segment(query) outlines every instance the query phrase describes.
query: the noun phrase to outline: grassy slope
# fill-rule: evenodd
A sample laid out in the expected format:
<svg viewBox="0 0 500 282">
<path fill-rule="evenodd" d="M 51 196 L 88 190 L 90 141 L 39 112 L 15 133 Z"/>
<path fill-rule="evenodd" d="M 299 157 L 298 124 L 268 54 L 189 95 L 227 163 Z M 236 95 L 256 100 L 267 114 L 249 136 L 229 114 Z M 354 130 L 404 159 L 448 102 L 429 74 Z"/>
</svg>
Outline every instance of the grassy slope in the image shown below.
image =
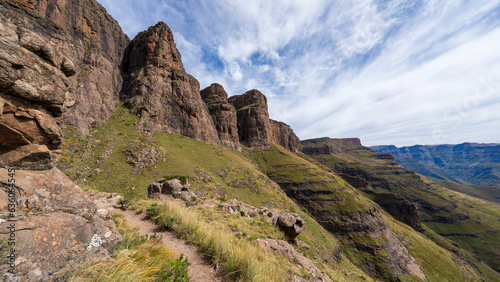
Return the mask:
<svg viewBox="0 0 500 282">
<path fill-rule="evenodd" d="M 276 176 L 294 183 L 318 183 L 323 182 L 327 184 L 322 189 L 330 189 L 334 191 L 329 197 L 334 198 L 339 198 L 334 209 L 342 211 L 343 210 L 365 209 L 376 205 L 357 192 L 341 179 L 333 173 L 329 173 L 319 164 L 305 155 L 300 154 L 296 155 L 277 145 L 274 150 L 253 150 L 250 154 L 257 165 L 265 172 L 272 176 Z M 477 275 L 472 271 L 458 268 L 461 267 L 454 261 L 452 253 L 438 245 L 418 232 L 391 217 L 390 215 L 384 213 L 384 219 L 393 229 L 398 238 L 401 238 L 426 275 L 428 281 L 448 281 L 467 280 L 465 272 L 470 273 L 471 277 Z M 362 254 L 347 247 L 343 249 L 350 253 L 352 251 L 351 260 L 363 263 L 361 258 Z M 399 277 L 405 281 L 412 281 L 417 278 L 409 276 Z M 370 238 L 362 237 L 363 242 L 354 242 L 354 243 L 369 244 Z M 348 244 L 353 243 L 354 237 L 351 237 L 343 241 Z M 356 197 L 356 205 L 348 199 Z M 315 187 L 319 189 L 322 187 Z"/>
<path fill-rule="evenodd" d="M 366 275 L 344 258 L 340 266 L 335 264 L 332 253 L 340 247 L 338 241 L 305 212 L 286 196 L 284 192 L 255 166 L 244 152 L 231 151 L 174 134 L 156 133 L 150 138 L 134 129 L 133 125 L 138 119 L 122 107 L 118 107 L 112 118 L 103 125 L 84 138 L 74 134 L 71 128 L 65 129 L 65 141 L 63 145 L 63 156 L 58 166 L 67 168 L 64 172 L 84 189 L 119 193 L 127 199 L 134 201 L 147 198 L 147 185 L 166 175 L 182 175 L 187 177 L 193 191 L 204 192 L 210 197 L 212 191 L 225 191 L 225 198 L 229 199 L 234 198 L 257 207 L 262 205 L 298 213 L 306 222 L 306 230 L 297 237 L 312 247 L 309 251 L 304 251 L 305 255 L 324 268 L 333 277 L 341 277 L 353 279 L 347 272 L 351 271 L 356 273 L 356 279 L 369 279 Z M 141 169 L 135 168 L 126 163 L 126 152 L 127 143 L 144 143 L 152 144 L 161 150 L 165 158 L 152 167 Z M 97 175 L 91 173 L 96 169 L 103 170 Z M 265 233 L 260 238 L 266 238 Z M 209 174 L 211 181 L 206 177 Z M 200 173 L 205 176 L 200 178 Z"/>
<path fill-rule="evenodd" d="M 390 182 L 394 188 L 391 192 L 401 195 L 413 202 L 417 201 L 417 204 L 428 206 L 434 212 L 423 216 L 424 224 L 434 231 L 451 239 L 461 247 L 476 254 L 493 268 L 500 269 L 500 243 L 500 205 L 482 200 L 452 191 L 434 183 L 423 176 L 418 176 L 426 185 L 411 186 L 415 183 L 414 175 L 402 173 L 393 174 L 394 169 L 387 165 L 388 160 L 372 158 L 374 151 L 361 149 L 335 155 L 318 155 L 313 157 L 325 165 L 336 170 L 338 165 L 362 170 Z M 452 223 L 446 223 L 447 220 L 464 217 L 470 218 Z M 431 218 L 440 218 L 445 220 L 435 220 Z"/>
<path fill-rule="evenodd" d="M 440 185 L 451 190 L 472 196 L 481 199 L 486 200 L 500 204 L 500 187 L 483 186 L 469 185 L 461 184 L 450 181 L 437 179 L 435 178 L 430 178 L 431 180 Z"/>
</svg>

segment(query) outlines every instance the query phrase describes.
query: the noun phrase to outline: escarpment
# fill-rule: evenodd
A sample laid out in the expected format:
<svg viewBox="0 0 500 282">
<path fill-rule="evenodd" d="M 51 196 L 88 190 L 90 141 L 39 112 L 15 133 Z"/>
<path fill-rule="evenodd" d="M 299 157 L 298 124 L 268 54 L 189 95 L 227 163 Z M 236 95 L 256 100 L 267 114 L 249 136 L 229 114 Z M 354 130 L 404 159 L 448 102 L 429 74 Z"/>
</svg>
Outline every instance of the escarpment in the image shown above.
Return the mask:
<svg viewBox="0 0 500 282">
<path fill-rule="evenodd" d="M 127 76 L 127 80 L 125 84 L 126 106 L 130 108 L 131 113 L 140 117 L 140 121 L 136 125 L 137 129 L 149 132 L 157 131 L 184 135 L 199 141 L 205 142 L 220 146 L 221 143 L 207 108 L 200 95 L 198 81 L 184 71 L 180 55 L 176 47 L 171 30 L 164 22 L 160 23 L 137 35 L 127 48 L 122 67 Z"/>
<path fill-rule="evenodd" d="M 44 41 L 34 40 L 28 37 L 24 42 L 29 45 L 32 51 L 38 54 L 52 65 L 61 65 L 61 70 L 66 74 L 75 74 L 67 79 L 66 105 L 67 110 L 57 121 L 63 126 L 70 126 L 81 134 L 88 134 L 91 128 L 99 125 L 110 118 L 119 100 L 119 93 L 122 86 L 122 78 L 119 66 L 126 46 L 130 40 L 122 31 L 117 22 L 107 14 L 105 9 L 94 0 L 86 0 L 82 1 L 74 0 L 58 1 L 54 0 L 38 1 L 5 0 L 0 2 L 1 13 L 23 33 L 27 30 L 34 33 Z M 64 55 L 64 60 L 59 62 L 53 51 Z"/>
<path fill-rule="evenodd" d="M 252 148 L 268 148 L 273 141 L 270 123 L 267 102 L 267 98 L 259 91 L 254 89 L 242 94 L 229 97 L 229 102 L 237 109 L 237 118 L 239 138 L 241 143 Z"/>
<path fill-rule="evenodd" d="M 212 117 L 222 146 L 231 149 L 242 150 L 239 141 L 236 110 L 228 101 L 228 96 L 222 85 L 215 83 L 200 91 L 203 101 L 207 104 L 211 117 Z"/>
<path fill-rule="evenodd" d="M 62 25 L 66 25 L 65 16 L 53 18 L 45 15 L 55 11 L 55 1 L 2 1 L 0 8 L 0 217 L 0 241 L 15 238 L 15 252 L 10 251 L 15 261 L 15 272 L 10 274 L 10 264 L 0 264 L 0 276 L 3 281 L 46 281 L 65 276 L 69 272 L 96 259 L 109 257 L 123 238 L 118 232 L 110 214 L 103 211 L 99 212 L 85 192 L 54 166 L 60 155 L 63 136 L 55 118 L 62 120 L 69 111 L 75 114 L 74 101 L 74 94 L 72 80 L 81 68 L 78 59 L 78 48 L 70 52 L 66 30 L 49 19 L 60 19 Z M 70 15 L 77 12 L 71 2 L 81 9 L 92 11 L 99 8 L 88 6 L 84 8 L 71 1 L 59 2 L 59 13 Z M 93 238 L 100 243 L 88 247 Z M 87 0 L 85 5 L 98 4 Z M 82 96 L 90 94 L 82 90 Z"/>
<path fill-rule="evenodd" d="M 299 138 L 295 134 L 289 125 L 282 122 L 276 121 L 271 119 L 270 122 L 271 129 L 273 142 L 280 145 L 284 147 L 292 152 L 302 152 L 302 146 Z"/>
</svg>

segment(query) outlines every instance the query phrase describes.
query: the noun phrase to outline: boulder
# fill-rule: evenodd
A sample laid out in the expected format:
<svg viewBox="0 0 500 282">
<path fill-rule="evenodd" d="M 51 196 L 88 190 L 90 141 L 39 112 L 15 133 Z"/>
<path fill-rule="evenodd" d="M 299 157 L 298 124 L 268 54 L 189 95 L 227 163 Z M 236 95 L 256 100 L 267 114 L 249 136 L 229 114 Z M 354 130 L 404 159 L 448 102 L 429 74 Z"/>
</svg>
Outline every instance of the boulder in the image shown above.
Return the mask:
<svg viewBox="0 0 500 282">
<path fill-rule="evenodd" d="M 16 268 L 17 274 L 13 275 L 7 272 L 7 264 L 0 265 L 0 277 L 4 281 L 45 281 L 52 280 L 58 275 L 62 275 L 96 259 L 109 257 L 123 238 L 116 229 L 114 222 L 107 212 L 97 210 L 96 206 L 84 191 L 77 186 L 57 168 L 40 171 L 18 170 L 14 172 L 16 210 L 13 218 L 0 223 L 0 241 L 10 235 L 8 226 L 15 224 L 16 262 Z M 9 179 L 9 171 L 0 167 L 0 199 L 8 199 Z M 91 250 L 87 249 L 94 235 L 101 236 L 101 243 Z M 0 210 L 7 210 L 8 201 L 0 201 Z M 10 214 L 2 214 L 0 217 L 5 220 Z"/>
<path fill-rule="evenodd" d="M 151 198 L 168 199 L 175 198 L 179 198 L 185 201 L 190 201 L 192 198 L 197 196 L 192 192 L 188 183 L 182 185 L 180 179 L 173 179 L 166 181 L 163 178 L 152 183 L 148 187 L 148 197 Z"/>
<path fill-rule="evenodd" d="M 305 221 L 295 213 L 283 213 L 276 217 L 275 226 L 279 228 L 285 235 L 289 241 L 293 241 L 303 230 L 305 226 Z"/>
</svg>

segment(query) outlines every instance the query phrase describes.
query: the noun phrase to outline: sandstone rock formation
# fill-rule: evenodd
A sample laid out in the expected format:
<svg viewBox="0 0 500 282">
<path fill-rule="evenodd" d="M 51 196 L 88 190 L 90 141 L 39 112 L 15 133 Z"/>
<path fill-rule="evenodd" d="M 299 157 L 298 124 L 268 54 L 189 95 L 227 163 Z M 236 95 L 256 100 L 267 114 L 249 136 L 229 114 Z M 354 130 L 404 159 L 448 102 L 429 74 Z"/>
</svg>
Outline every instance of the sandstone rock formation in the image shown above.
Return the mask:
<svg viewBox="0 0 500 282">
<path fill-rule="evenodd" d="M 62 133 L 52 115 L 58 116 L 64 113 L 68 95 L 68 76 L 74 73 L 71 61 L 57 50 L 50 42 L 30 31 L 16 26 L 5 17 L 0 14 L 0 32 L 2 36 L 0 43 L 0 132 L 0 167 L 10 166 L 21 167 L 25 169 L 50 169 L 59 158 L 62 140 Z"/>
<path fill-rule="evenodd" d="M 46 42 L 31 39 L 26 41 L 34 52 L 39 54 L 52 64 L 61 64 L 60 70 L 67 75 L 77 74 L 67 80 L 66 105 L 68 109 L 58 121 L 63 125 L 71 125 L 80 133 L 87 134 L 91 127 L 95 127 L 107 120 L 113 112 L 117 104 L 122 83 L 119 66 L 126 46 L 130 40 L 122 31 L 117 22 L 107 14 L 105 9 L 94 0 L 57 0 L 35 1 L 12 0 L 0 2 L 1 13 L 19 28 L 33 31 Z M 57 53 L 65 54 L 61 61 L 52 55 Z M 54 53 L 51 49 L 59 52 Z"/>
<path fill-rule="evenodd" d="M 140 130 L 150 132 L 158 131 L 179 134 L 190 137 L 196 140 L 220 146 L 220 141 L 207 108 L 200 95 L 198 81 L 184 71 L 180 55 L 176 48 L 170 28 L 163 21 L 137 35 L 127 48 L 122 67 L 128 77 L 125 85 L 126 103 L 132 113 L 141 117 L 136 127 Z"/>
<path fill-rule="evenodd" d="M 273 142 L 280 145 L 284 147 L 292 152 L 302 152 L 302 146 L 299 138 L 295 134 L 289 125 L 282 122 L 276 121 L 271 119 L 270 122 L 272 137 Z"/>
<path fill-rule="evenodd" d="M 362 146 L 359 138 L 351 138 L 337 139 L 326 137 L 321 138 L 311 139 L 301 141 L 303 147 L 302 151 L 306 154 L 310 155 L 331 154 L 335 154 L 348 152 L 356 149 Z"/>
<path fill-rule="evenodd" d="M 239 142 L 236 109 L 228 101 L 228 96 L 222 85 L 215 83 L 200 91 L 200 93 L 202 98 L 207 105 L 214 122 L 222 146 L 223 146 L 229 149 L 234 149 L 241 150 L 241 146 Z"/>
<path fill-rule="evenodd" d="M 273 141 L 268 112 L 267 99 L 260 91 L 253 89 L 243 94 L 230 97 L 229 102 L 237 109 L 237 119 L 239 139 L 241 143 L 251 148 L 268 148 Z"/>
<path fill-rule="evenodd" d="M 11 224 L 15 225 L 16 270 L 17 274 L 13 275 L 7 272 L 8 264 L 0 265 L 0 274 L 3 281 L 46 281 L 54 279 L 57 275 L 62 275 L 96 259 L 110 256 L 123 238 L 118 232 L 111 217 L 102 213 L 98 213 L 95 205 L 85 192 L 77 186 L 57 168 L 49 170 L 38 171 L 20 170 L 15 171 L 16 209 L 14 218 L 8 219 L 9 214 L 1 214 L 0 218 L 7 220 L 0 224 L 0 240 L 11 236 L 8 228 Z M 9 181 L 10 177 L 7 169 L 0 168 L 0 211 L 6 211 L 9 201 L 8 192 L 10 188 Z M 95 234 L 98 235 L 102 242 L 100 246 L 86 250 Z"/>
</svg>

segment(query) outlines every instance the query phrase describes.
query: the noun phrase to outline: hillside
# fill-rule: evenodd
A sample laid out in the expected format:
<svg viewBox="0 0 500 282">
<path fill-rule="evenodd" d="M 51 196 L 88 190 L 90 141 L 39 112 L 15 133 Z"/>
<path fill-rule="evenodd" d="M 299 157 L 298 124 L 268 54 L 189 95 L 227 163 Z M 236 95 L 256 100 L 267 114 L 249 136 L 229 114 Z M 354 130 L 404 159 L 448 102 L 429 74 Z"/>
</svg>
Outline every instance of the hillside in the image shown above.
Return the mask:
<svg viewBox="0 0 500 282">
<path fill-rule="evenodd" d="M 171 243 L 160 235 L 165 234 L 192 246 L 199 252 L 198 258 L 223 281 L 500 281 L 498 258 L 500 252 L 499 205 L 451 191 L 399 166 L 390 155 L 376 153 L 362 146 L 359 139 L 323 139 L 301 142 L 288 124 L 270 119 L 266 95 L 255 88 L 238 95 L 228 95 L 222 85 L 214 83 L 202 90 L 197 79 L 186 72 L 172 32 L 166 23 L 160 22 L 129 40 L 115 20 L 94 0 L 40 1 L 0 0 L 0 166 L 0 227 L 1 279 L 8 281 L 189 281 L 189 260 L 173 254 Z M 146 231 L 135 229 L 141 222 L 148 227 Z M 15 237 L 16 249 L 8 248 Z"/>
<path fill-rule="evenodd" d="M 419 175 L 400 166 L 391 155 L 379 153 L 361 145 L 359 141 L 331 139 L 325 139 L 314 139 L 302 141 L 304 151 L 313 158 L 337 173 L 384 208 L 396 218 L 422 231 L 422 227 L 427 227 L 455 242 L 461 247 L 477 255 L 495 269 L 499 269 L 497 257 L 500 253 L 498 237 L 500 230 L 497 223 L 500 218 L 500 205 L 488 202 L 449 190 Z M 332 149 L 325 150 L 326 146 Z"/>
<path fill-rule="evenodd" d="M 393 155 L 400 165 L 408 169 L 429 177 L 455 182 L 461 184 L 483 186 L 489 186 L 500 187 L 500 144 L 486 144 L 464 143 L 457 145 L 430 145 L 424 146 L 418 145 L 409 147 L 381 146 L 370 147 L 375 151 Z"/>
<path fill-rule="evenodd" d="M 450 181 L 433 178 L 429 177 L 432 181 L 442 186 L 451 190 L 472 196 L 481 199 L 493 202 L 500 204 L 500 187 L 484 186 L 470 185 L 460 184 Z"/>
</svg>

